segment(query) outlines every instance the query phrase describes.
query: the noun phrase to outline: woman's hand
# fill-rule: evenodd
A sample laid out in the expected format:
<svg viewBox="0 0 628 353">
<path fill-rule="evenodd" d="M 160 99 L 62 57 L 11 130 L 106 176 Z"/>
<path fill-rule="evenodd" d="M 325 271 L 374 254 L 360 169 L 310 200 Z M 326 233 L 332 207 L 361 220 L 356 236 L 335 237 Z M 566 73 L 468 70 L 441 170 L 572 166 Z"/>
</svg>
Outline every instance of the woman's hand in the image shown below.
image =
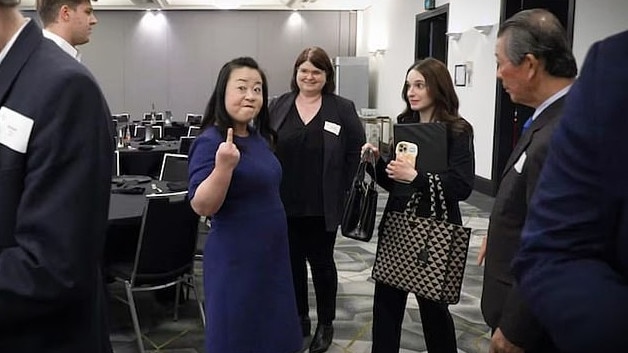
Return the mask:
<svg viewBox="0 0 628 353">
<path fill-rule="evenodd" d="M 408 161 L 404 160 L 393 160 L 386 166 L 386 172 L 389 178 L 399 182 L 403 182 L 408 183 L 412 182 L 416 177 L 418 173 L 412 165 Z"/>
<path fill-rule="evenodd" d="M 477 259 L 477 264 L 478 266 L 482 266 L 484 262 L 486 253 L 487 241 L 487 236 L 486 234 L 483 238 L 481 246 L 479 250 L 479 251 Z"/>
<path fill-rule="evenodd" d="M 233 142 L 233 129 L 228 127 L 226 141 L 221 143 L 218 148 L 216 152 L 215 158 L 216 162 L 215 161 L 216 168 L 221 168 L 229 170 L 233 170 L 237 165 L 239 161 L 240 157 L 240 153 L 236 146 Z"/>
<path fill-rule="evenodd" d="M 373 152 L 375 160 L 377 160 L 379 157 L 379 151 L 376 147 L 369 143 L 365 143 L 361 148 L 361 156 L 363 157 L 367 149 L 371 149 L 372 153 Z"/>
</svg>

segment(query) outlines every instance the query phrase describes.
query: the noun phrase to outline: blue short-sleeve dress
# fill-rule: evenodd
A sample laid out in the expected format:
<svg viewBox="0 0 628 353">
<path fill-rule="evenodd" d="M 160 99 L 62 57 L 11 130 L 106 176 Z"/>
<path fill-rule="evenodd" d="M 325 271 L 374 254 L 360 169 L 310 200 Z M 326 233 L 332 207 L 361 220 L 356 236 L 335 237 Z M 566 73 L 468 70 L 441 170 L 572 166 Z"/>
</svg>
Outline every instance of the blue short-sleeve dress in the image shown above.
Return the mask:
<svg viewBox="0 0 628 353">
<path fill-rule="evenodd" d="M 302 337 L 296 306 L 290 266 L 285 212 L 280 198 L 279 189 L 282 174 L 281 167 L 265 140 L 253 129 L 247 138 L 234 136 L 234 141 L 240 152 L 240 160 L 235 170 L 223 205 L 211 218 L 211 226 L 204 249 L 204 289 L 207 318 L 206 339 L 206 351 L 224 353 L 293 353 L 302 348 Z M 224 139 L 214 126 L 205 130 L 196 140 L 189 154 L 190 198 L 194 197 L 197 187 L 213 171 L 216 150 Z"/>
</svg>

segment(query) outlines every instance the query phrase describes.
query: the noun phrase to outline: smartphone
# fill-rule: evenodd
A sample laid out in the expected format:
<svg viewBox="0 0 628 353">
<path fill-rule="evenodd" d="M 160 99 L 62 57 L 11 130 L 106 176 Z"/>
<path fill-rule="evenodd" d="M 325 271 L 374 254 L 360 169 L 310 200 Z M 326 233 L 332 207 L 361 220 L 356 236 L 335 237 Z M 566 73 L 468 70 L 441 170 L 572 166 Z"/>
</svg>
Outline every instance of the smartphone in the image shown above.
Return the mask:
<svg viewBox="0 0 628 353">
<path fill-rule="evenodd" d="M 396 156 L 396 160 L 405 160 L 411 164 L 414 168 L 416 165 L 416 159 L 418 155 L 418 146 L 411 142 L 401 141 L 397 143 L 395 151 Z"/>
</svg>

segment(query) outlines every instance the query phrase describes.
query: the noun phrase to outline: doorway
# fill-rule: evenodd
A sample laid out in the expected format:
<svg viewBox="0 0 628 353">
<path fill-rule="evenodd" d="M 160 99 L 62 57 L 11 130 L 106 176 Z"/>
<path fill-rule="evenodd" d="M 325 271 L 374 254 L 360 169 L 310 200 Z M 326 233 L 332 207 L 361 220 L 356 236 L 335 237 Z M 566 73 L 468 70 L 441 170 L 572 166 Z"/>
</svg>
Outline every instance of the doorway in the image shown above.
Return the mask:
<svg viewBox="0 0 628 353">
<path fill-rule="evenodd" d="M 502 176 L 502 172 L 509 157 L 520 136 L 524 122 L 534 113 L 534 109 L 513 103 L 498 79 L 496 91 L 496 117 L 494 125 L 494 141 L 492 169 L 492 182 L 490 186 L 482 183 L 484 187 L 478 189 L 482 192 L 495 195 Z M 567 31 L 569 41 L 573 47 L 573 29 L 575 0 L 502 0 L 500 22 L 501 23 L 519 11 L 535 8 L 545 8 L 556 16 Z"/>
<path fill-rule="evenodd" d="M 415 61 L 429 57 L 435 58 L 447 64 L 448 44 L 448 39 L 446 35 L 448 24 L 448 18 L 449 4 L 445 4 L 433 10 L 429 10 L 417 15 L 415 19 L 416 23 L 415 34 Z"/>
</svg>

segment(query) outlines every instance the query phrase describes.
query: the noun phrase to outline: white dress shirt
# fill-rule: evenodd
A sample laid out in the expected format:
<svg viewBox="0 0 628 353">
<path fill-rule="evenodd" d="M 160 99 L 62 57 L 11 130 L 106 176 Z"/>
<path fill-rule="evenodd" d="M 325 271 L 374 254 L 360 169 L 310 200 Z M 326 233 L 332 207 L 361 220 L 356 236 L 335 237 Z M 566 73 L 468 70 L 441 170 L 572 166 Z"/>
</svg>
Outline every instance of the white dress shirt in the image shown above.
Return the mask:
<svg viewBox="0 0 628 353">
<path fill-rule="evenodd" d="M 534 120 L 549 106 L 556 101 L 566 95 L 569 91 L 572 85 L 570 84 L 554 94 L 545 101 L 540 105 L 537 107 L 531 119 Z"/>
</svg>

